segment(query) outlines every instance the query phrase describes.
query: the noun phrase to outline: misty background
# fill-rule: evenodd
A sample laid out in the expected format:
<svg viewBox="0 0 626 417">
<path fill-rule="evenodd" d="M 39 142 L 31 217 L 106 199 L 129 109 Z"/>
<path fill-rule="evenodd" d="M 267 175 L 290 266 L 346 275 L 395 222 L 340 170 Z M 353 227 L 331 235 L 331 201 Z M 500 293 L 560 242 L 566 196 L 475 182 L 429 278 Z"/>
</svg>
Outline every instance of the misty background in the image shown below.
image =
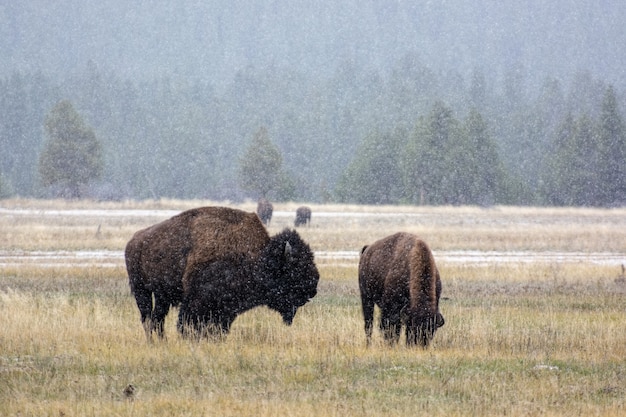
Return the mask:
<svg viewBox="0 0 626 417">
<path fill-rule="evenodd" d="M 476 203 L 547 204 L 556 201 L 542 194 L 543 176 L 556 136 L 568 115 L 600 120 L 608 90 L 615 93 L 618 115 L 624 120 L 626 76 L 626 3 L 622 1 L 410 1 L 185 1 L 175 2 L 106 0 L 97 2 L 70 0 L 54 1 L 29 1 L 0 3 L 0 178 L 4 195 L 45 197 L 51 195 L 38 178 L 37 163 L 45 138 L 43 126 L 47 112 L 60 100 L 69 99 L 95 132 L 104 152 L 104 174 L 90 191 L 95 198 L 199 198 L 239 200 L 258 197 L 240 190 L 236 167 L 256 131 L 263 126 L 280 151 L 295 188 L 287 195 L 271 195 L 275 199 L 382 203 L 421 202 L 405 193 L 380 199 L 380 193 L 362 197 L 348 191 L 363 185 L 349 175 L 371 135 L 392 136 L 404 131 L 403 141 L 414 140 L 417 125 L 442 104 L 459 123 L 478 110 L 496 146 L 506 189 L 484 201 L 451 201 Z M 613 196 L 611 202 L 623 202 L 624 194 Z M 624 141 L 617 148 L 624 155 Z"/>
</svg>

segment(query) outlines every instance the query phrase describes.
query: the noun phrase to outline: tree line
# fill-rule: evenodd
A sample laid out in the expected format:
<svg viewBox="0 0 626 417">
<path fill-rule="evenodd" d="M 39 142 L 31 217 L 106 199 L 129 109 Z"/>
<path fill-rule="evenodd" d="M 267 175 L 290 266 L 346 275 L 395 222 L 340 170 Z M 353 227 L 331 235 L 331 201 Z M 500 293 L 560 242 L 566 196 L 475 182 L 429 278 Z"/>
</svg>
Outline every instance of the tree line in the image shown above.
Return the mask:
<svg viewBox="0 0 626 417">
<path fill-rule="evenodd" d="M 458 120 L 451 109 L 441 102 L 435 103 L 428 114 L 420 118 L 412 130 L 397 129 L 387 133 L 375 132 L 365 138 L 352 161 L 341 177 L 337 188 L 338 196 L 344 201 L 361 203 L 396 204 L 401 203 L 438 205 L 447 204 L 457 205 L 462 204 L 489 205 L 496 203 L 522 204 L 526 201 L 533 201 L 539 204 L 575 206 L 614 206 L 626 203 L 626 134 L 613 88 L 608 87 L 596 120 L 586 114 L 575 117 L 569 112 L 545 146 L 546 151 L 537 162 L 536 180 L 538 187 L 532 190 L 527 182 L 506 168 L 488 124 L 480 112 L 473 107 L 464 120 Z"/>
<path fill-rule="evenodd" d="M 232 83 L 220 90 L 205 82 L 163 78 L 150 81 L 125 80 L 100 70 L 91 62 L 78 74 L 59 81 L 39 73 L 17 73 L 0 80 L 0 196 L 18 195 L 27 197 L 80 196 L 105 199 L 170 197 L 238 200 L 263 196 L 276 200 L 338 201 L 377 204 L 497 204 L 615 206 L 626 202 L 625 137 L 621 108 L 623 99 L 615 88 L 585 72 L 577 73 L 568 84 L 549 77 L 542 86 L 526 86 L 524 68 L 514 67 L 504 74 L 501 81 L 489 80 L 479 68 L 468 75 L 435 73 L 414 56 L 408 55 L 387 75 L 346 65 L 331 78 L 315 82 L 301 73 L 247 68 L 237 73 Z M 65 175 L 50 170 L 51 163 L 73 154 L 66 149 L 50 150 L 55 136 L 49 123 L 63 119 L 61 105 L 82 139 L 79 148 L 87 150 L 89 170 L 67 167 Z M 268 164 L 260 175 L 250 164 L 269 147 Z M 67 171 L 81 178 L 78 182 L 67 177 Z M 77 114 L 70 117 L 68 107 Z"/>
</svg>

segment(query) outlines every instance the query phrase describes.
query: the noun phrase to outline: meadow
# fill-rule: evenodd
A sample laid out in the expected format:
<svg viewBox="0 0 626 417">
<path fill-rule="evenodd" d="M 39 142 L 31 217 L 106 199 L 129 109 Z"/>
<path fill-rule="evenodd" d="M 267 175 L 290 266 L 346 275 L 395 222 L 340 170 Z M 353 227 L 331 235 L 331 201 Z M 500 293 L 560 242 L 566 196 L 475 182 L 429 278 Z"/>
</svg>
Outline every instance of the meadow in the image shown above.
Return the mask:
<svg viewBox="0 0 626 417">
<path fill-rule="evenodd" d="M 408 415 L 451 416 L 480 415 L 539 416 L 576 415 L 620 416 L 626 414 L 626 281 L 622 264 L 626 264 L 626 209 L 429 207 L 313 205 L 312 225 L 297 230 L 317 253 L 347 253 L 352 256 L 319 256 L 316 260 L 321 277 L 317 296 L 298 311 L 292 326 L 284 326 L 278 314 L 260 307 L 238 317 L 226 339 L 218 342 L 183 340 L 176 331 L 177 308 L 168 315 L 165 340 L 147 344 L 134 300 L 129 291 L 123 259 L 49 263 L 21 255 L 65 251 L 108 251 L 119 253 L 134 232 L 186 208 L 219 203 L 200 201 L 109 202 L 13 200 L 0 200 L 0 254 L 19 261 L 0 261 L 0 415 L 41 416 L 193 416 L 404 416 Z M 442 276 L 443 291 L 440 309 L 446 320 L 428 349 L 386 346 L 376 328 L 372 346 L 366 348 L 357 282 L 357 253 L 363 245 L 400 230 L 416 233 L 431 245 Z M 275 204 L 276 215 L 269 228 L 271 235 L 293 224 L 296 203 Z M 467 252 L 496 254 L 482 261 L 462 262 L 454 257 Z M 518 261 L 498 261 L 498 253 L 522 254 Z M 539 255 L 547 253 L 566 254 L 547 261 Z M 228 205 L 254 211 L 254 203 Z M 129 384 L 135 388 L 132 396 L 124 393 Z"/>
</svg>

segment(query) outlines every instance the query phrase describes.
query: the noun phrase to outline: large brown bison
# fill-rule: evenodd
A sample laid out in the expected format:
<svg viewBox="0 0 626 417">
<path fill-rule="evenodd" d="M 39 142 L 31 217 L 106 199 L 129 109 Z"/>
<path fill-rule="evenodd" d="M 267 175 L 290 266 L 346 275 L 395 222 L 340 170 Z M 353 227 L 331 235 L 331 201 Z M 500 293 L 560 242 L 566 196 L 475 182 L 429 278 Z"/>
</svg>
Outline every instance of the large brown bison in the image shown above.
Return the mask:
<svg viewBox="0 0 626 417">
<path fill-rule="evenodd" d="M 226 335 L 229 331 L 232 323 L 239 314 L 258 306 L 264 305 L 280 313 L 285 324 L 291 324 L 298 308 L 306 303 L 316 295 L 319 276 L 310 248 L 294 230 L 286 230 L 273 237 L 256 258 L 245 255 L 235 254 L 220 260 L 196 265 L 191 271 L 189 278 L 190 283 L 189 290 L 185 295 L 179 313 L 178 329 L 184 335 L 192 334 L 209 336 Z"/>
<path fill-rule="evenodd" d="M 164 320 L 171 306 L 178 306 L 189 287 L 188 277 L 192 269 L 198 264 L 210 262 L 238 254 L 244 255 L 255 259 L 272 240 L 256 214 L 223 207 L 204 207 L 185 211 L 169 219 L 135 233 L 126 246 L 125 257 L 131 291 L 135 297 L 147 337 L 151 339 L 152 331 L 156 331 L 159 336 L 163 336 L 163 326 Z"/>
<path fill-rule="evenodd" d="M 302 206 L 297 208 L 296 212 L 296 216 L 294 226 L 298 227 L 302 225 L 306 225 L 310 224 L 311 218 L 311 209 L 306 206 Z"/>
<path fill-rule="evenodd" d="M 432 254 L 426 243 L 414 235 L 406 233 L 397 233 L 362 248 L 358 273 L 367 344 L 371 342 L 374 306 L 378 305 L 381 310 L 380 327 L 386 340 L 393 344 L 399 340 L 402 324 L 406 327 L 406 345 L 414 345 L 418 343 L 426 347 L 432 339 L 437 328 L 444 326 L 444 319 L 439 310 L 438 304 L 441 293 L 441 280 Z"/>
<path fill-rule="evenodd" d="M 261 198 L 258 202 L 256 212 L 258 216 L 264 225 L 269 226 L 272 217 L 273 211 L 273 206 L 266 198 Z"/>
</svg>

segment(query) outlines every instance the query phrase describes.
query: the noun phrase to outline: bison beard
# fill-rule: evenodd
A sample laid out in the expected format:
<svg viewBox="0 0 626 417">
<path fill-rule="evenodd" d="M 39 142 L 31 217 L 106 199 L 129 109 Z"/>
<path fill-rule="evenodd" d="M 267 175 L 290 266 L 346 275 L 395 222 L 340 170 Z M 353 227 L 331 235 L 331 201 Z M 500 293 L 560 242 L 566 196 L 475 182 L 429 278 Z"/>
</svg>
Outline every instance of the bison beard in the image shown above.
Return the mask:
<svg viewBox="0 0 626 417">
<path fill-rule="evenodd" d="M 370 344 L 372 332 L 374 305 L 378 305 L 382 311 L 380 325 L 384 338 L 390 343 L 397 343 L 403 323 L 406 328 L 406 345 L 420 344 L 425 348 L 432 339 L 437 328 L 442 327 L 445 321 L 438 308 L 441 291 L 441 281 L 431 252 L 427 245 L 416 236 L 406 233 L 398 233 L 381 239 L 370 246 L 363 247 L 359 264 L 359 283 L 367 344 Z"/>
<path fill-rule="evenodd" d="M 264 305 L 280 313 L 285 323 L 290 326 L 298 308 L 315 296 L 319 275 L 313 259 L 313 255 L 307 244 L 302 241 L 295 231 L 286 230 L 271 239 L 258 258 L 252 259 L 246 256 L 233 256 L 217 261 L 198 265 L 191 271 L 189 291 L 184 298 L 179 312 L 178 329 L 185 336 L 218 336 L 227 334 L 233 322 L 238 315 L 257 306 Z"/>
</svg>

